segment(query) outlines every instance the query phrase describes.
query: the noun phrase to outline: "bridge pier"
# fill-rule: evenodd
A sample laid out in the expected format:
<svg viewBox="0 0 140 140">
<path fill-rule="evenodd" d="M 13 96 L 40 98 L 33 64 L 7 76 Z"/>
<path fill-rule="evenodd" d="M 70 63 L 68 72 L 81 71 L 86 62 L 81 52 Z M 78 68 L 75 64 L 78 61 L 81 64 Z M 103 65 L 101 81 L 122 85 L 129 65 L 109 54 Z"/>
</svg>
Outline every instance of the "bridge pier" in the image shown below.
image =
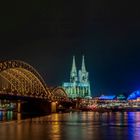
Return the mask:
<svg viewBox="0 0 140 140">
<path fill-rule="evenodd" d="M 16 102 L 16 106 L 15 111 L 18 113 L 22 113 L 22 110 L 24 102 L 19 100 L 18 101 L 14 101 Z"/>
<path fill-rule="evenodd" d="M 57 102 L 51 102 L 51 113 L 56 113 L 57 109 Z"/>
<path fill-rule="evenodd" d="M 21 113 L 21 102 L 19 100 L 17 103 L 17 112 L 20 113 Z"/>
</svg>

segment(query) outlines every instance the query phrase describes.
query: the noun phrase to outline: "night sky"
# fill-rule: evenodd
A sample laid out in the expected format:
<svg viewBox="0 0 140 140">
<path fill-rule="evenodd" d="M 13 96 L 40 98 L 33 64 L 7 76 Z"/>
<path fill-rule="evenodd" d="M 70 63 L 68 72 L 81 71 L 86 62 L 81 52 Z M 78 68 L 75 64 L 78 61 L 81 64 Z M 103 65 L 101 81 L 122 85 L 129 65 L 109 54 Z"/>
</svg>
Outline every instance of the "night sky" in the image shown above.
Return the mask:
<svg viewBox="0 0 140 140">
<path fill-rule="evenodd" d="M 45 80 L 47 85 L 50 86 L 60 85 L 65 81 L 69 81 L 69 74 L 71 69 L 72 57 L 74 54 L 76 57 L 76 61 L 78 69 L 81 67 L 81 58 L 83 54 L 85 55 L 86 67 L 89 72 L 89 78 L 91 82 L 92 95 L 99 95 L 103 93 L 107 94 L 122 93 L 128 93 L 132 91 L 140 89 L 140 13 L 139 4 L 134 1 L 129 2 L 124 0 L 118 1 L 89 0 L 85 1 L 65 1 L 53 0 L 35 1 L 24 0 L 13 3 L 13 0 L 8 5 L 6 1 L 2 7 L 0 23 L 0 60 L 14 59 L 23 60 L 31 65 L 42 75 Z"/>
</svg>

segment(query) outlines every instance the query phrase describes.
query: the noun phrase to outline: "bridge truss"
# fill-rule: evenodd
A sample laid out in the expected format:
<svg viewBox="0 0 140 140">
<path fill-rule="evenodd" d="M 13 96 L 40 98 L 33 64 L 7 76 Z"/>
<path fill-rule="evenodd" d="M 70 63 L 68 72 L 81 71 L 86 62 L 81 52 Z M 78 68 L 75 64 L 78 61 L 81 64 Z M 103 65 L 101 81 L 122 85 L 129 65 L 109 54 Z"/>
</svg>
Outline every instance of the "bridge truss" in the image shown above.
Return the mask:
<svg viewBox="0 0 140 140">
<path fill-rule="evenodd" d="M 22 61 L 16 60 L 12 60 L 10 61 L 4 61 L 0 62 L 0 94 L 9 95 L 28 97 L 38 98 L 50 100 L 58 100 L 63 98 L 67 98 L 66 94 L 63 93 L 66 91 L 62 91 L 64 90 L 60 88 L 56 88 L 51 92 L 48 87 L 47 87 L 45 82 L 38 72 L 31 66 L 28 64 Z"/>
</svg>

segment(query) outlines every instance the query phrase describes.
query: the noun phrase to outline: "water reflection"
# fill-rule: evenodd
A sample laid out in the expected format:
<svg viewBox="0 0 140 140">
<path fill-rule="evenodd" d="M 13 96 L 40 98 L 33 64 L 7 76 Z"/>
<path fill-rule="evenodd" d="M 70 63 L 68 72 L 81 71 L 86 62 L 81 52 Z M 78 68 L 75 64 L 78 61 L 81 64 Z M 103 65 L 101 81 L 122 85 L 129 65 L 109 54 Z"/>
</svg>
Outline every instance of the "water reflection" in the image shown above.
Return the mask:
<svg viewBox="0 0 140 140">
<path fill-rule="evenodd" d="M 54 140 L 68 139 L 69 140 L 78 140 L 76 139 L 85 140 L 85 139 L 92 140 L 107 140 L 105 139 L 114 140 L 123 140 L 124 138 L 128 140 L 139 140 L 140 138 L 140 112 L 117 112 L 115 113 L 111 112 L 107 113 L 87 112 L 78 112 L 72 113 L 58 114 L 54 114 L 46 116 L 34 118 L 30 118 L 23 120 L 21 120 L 22 118 L 21 114 L 16 114 L 16 118 L 14 117 L 16 113 L 10 112 L 0 112 L 0 121 L 1 119 L 0 128 L 0 140 L 4 140 L 8 139 L 13 140 L 24 140 L 28 139 L 39 140 L 45 139 Z M 14 121 L 9 121 L 11 120 L 16 120 Z"/>
<path fill-rule="evenodd" d="M 0 111 L 0 121 L 8 121 L 13 120 L 13 112 L 11 111 Z"/>
</svg>

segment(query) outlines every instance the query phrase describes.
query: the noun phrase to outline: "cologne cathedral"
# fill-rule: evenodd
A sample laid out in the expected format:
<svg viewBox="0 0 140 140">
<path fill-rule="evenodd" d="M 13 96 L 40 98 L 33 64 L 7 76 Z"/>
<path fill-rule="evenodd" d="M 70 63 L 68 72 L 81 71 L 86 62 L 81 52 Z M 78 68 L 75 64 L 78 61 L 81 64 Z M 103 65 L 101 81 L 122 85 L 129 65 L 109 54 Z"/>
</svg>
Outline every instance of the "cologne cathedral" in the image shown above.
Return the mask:
<svg viewBox="0 0 140 140">
<path fill-rule="evenodd" d="M 79 97 L 83 98 L 87 98 L 91 97 L 90 83 L 88 77 L 89 75 L 87 71 L 86 70 L 84 56 L 82 58 L 82 62 L 81 69 L 78 71 L 77 71 L 75 59 L 75 56 L 73 56 L 72 68 L 70 74 L 70 82 L 64 82 L 62 86 L 65 90 L 68 95 L 69 98 L 75 98 Z"/>
</svg>

